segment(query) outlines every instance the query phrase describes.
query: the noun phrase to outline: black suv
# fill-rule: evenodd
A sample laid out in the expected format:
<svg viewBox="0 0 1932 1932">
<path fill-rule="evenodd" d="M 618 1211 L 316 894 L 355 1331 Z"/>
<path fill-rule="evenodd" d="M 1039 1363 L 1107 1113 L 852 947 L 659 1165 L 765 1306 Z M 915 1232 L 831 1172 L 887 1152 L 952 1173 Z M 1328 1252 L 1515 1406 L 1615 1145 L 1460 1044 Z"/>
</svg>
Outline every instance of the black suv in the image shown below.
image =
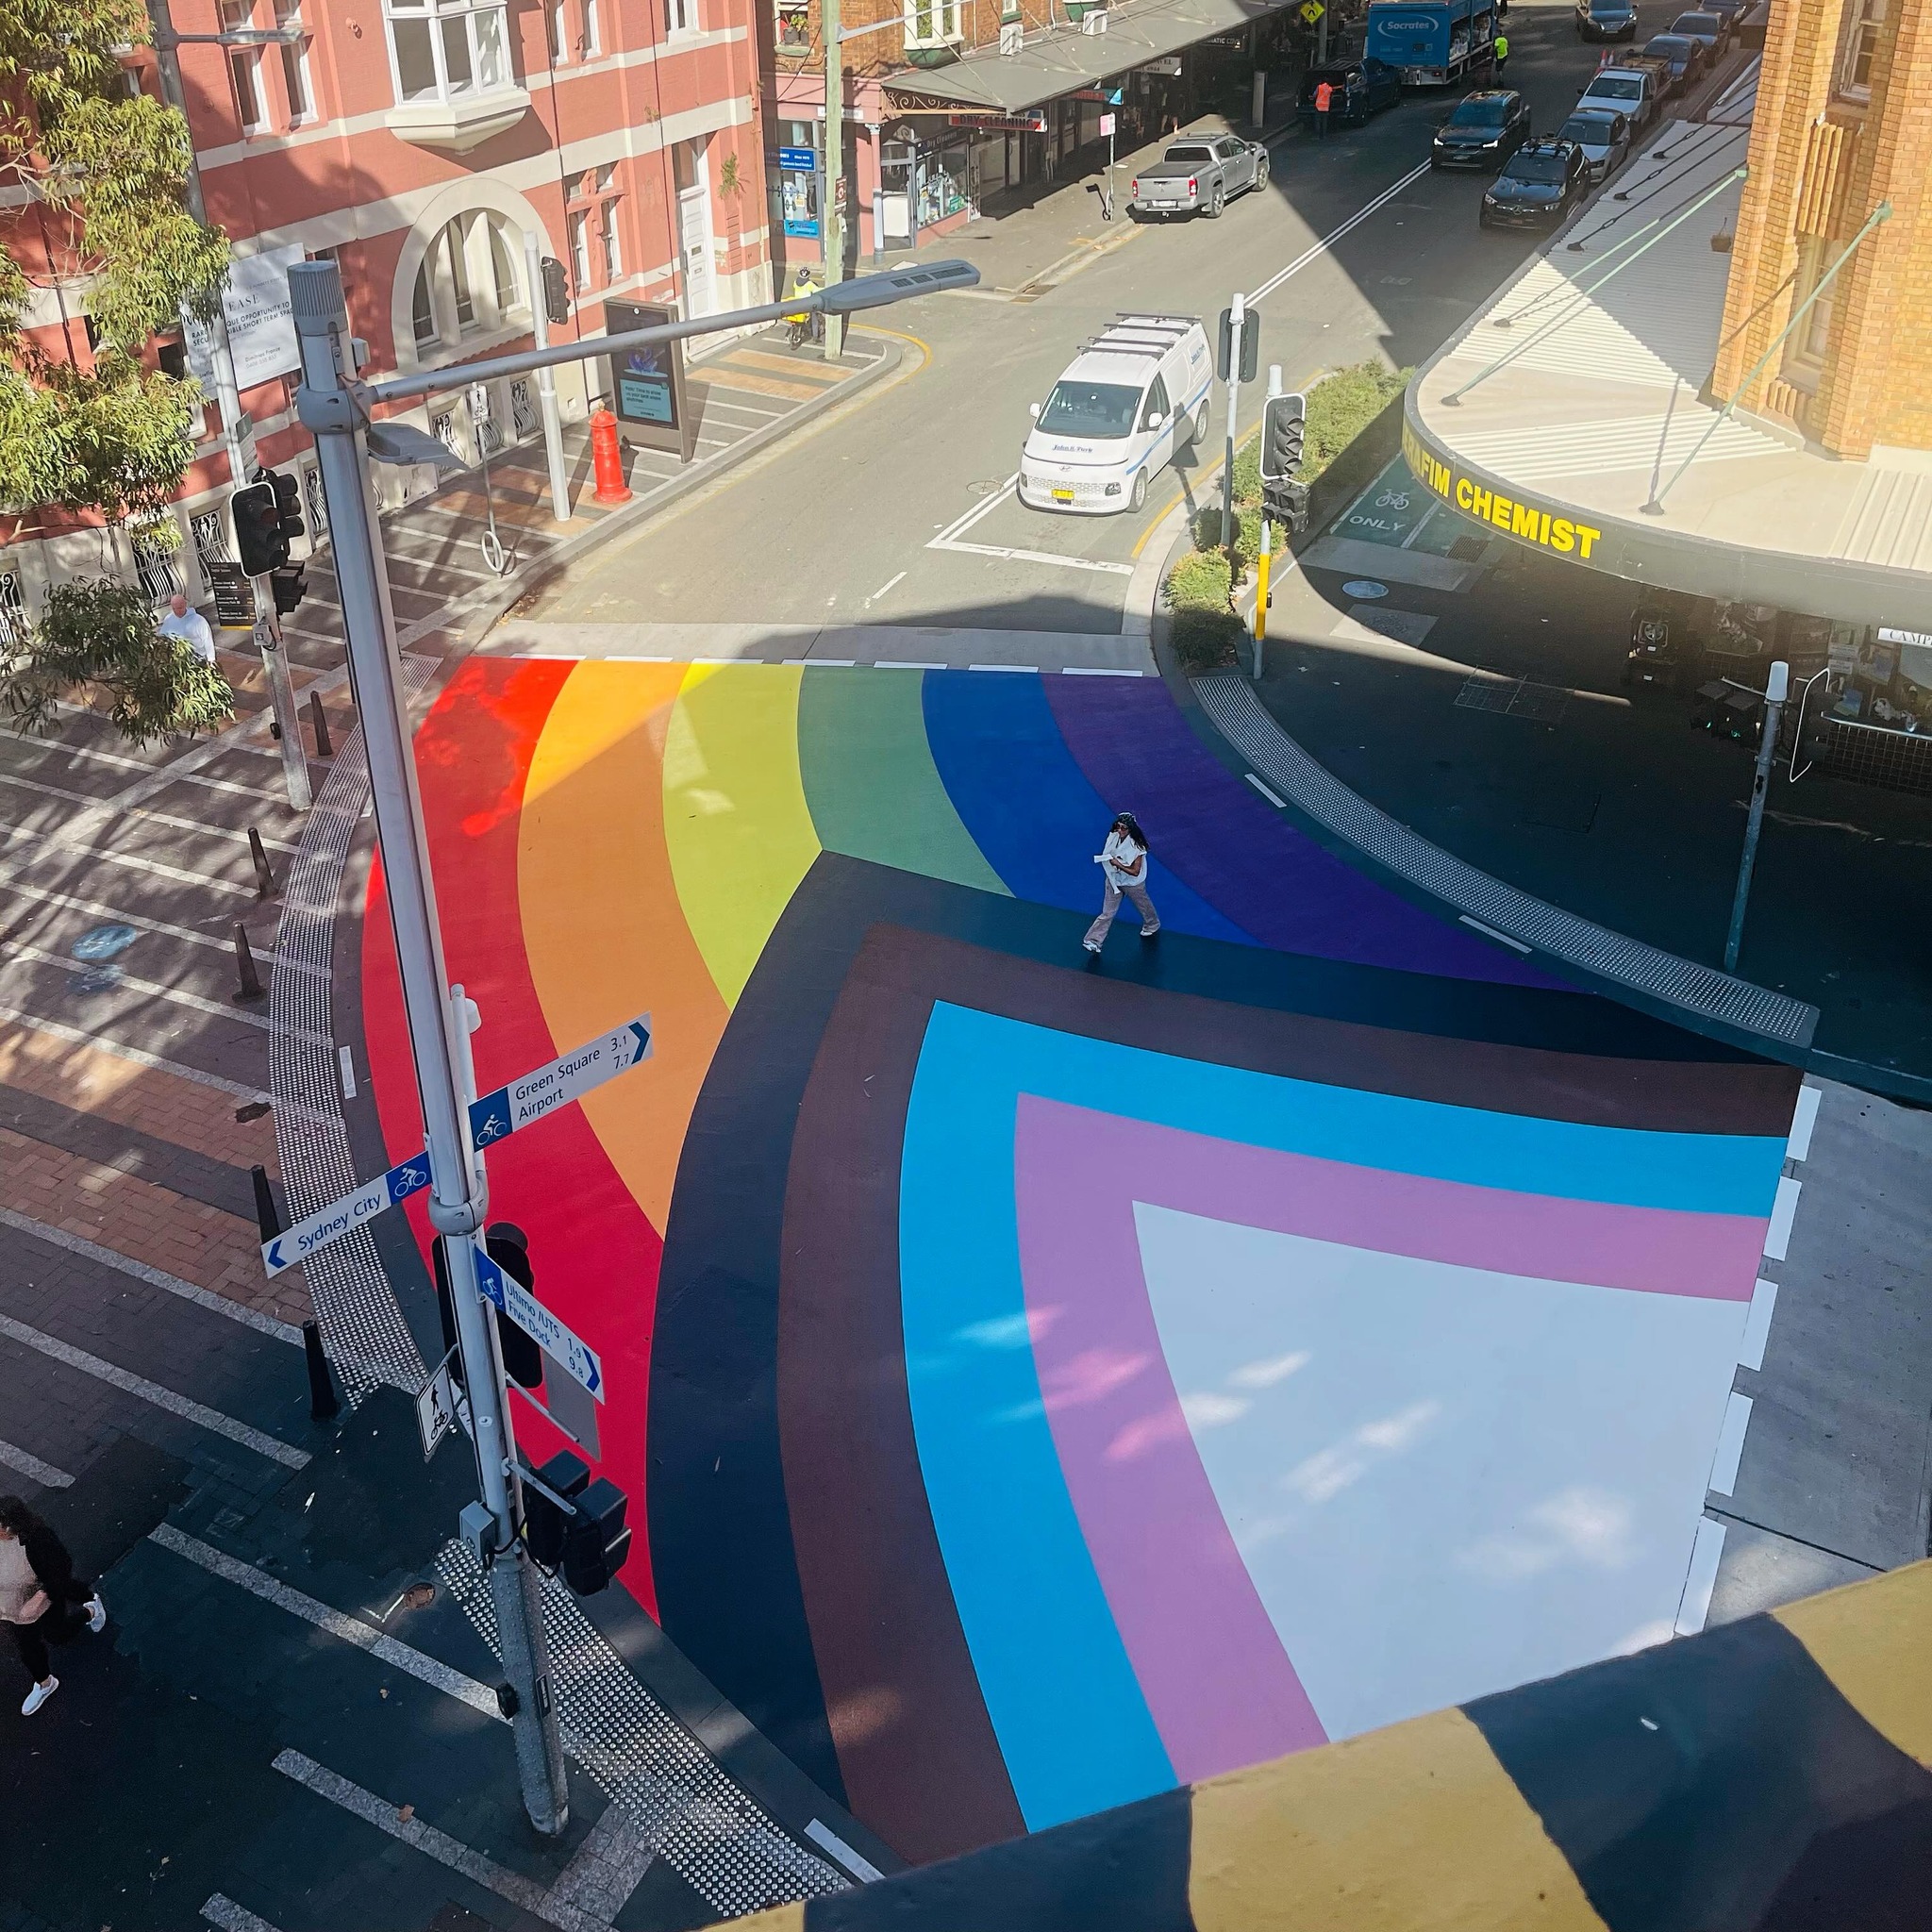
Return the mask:
<svg viewBox="0 0 1932 1932">
<path fill-rule="evenodd" d="M 1575 0 L 1575 23 L 1578 39 L 1610 41 L 1634 39 L 1637 31 L 1637 9 L 1632 0 Z"/>
<path fill-rule="evenodd" d="M 1544 227 L 1559 225 L 1585 195 L 1589 175 L 1588 160 L 1577 142 L 1557 137 L 1542 137 L 1524 142 L 1484 193 L 1479 220 L 1481 226 Z"/>
<path fill-rule="evenodd" d="M 1530 104 L 1514 90 L 1481 90 L 1466 95 L 1439 128 L 1432 143 L 1431 165 L 1437 167 L 1467 166 L 1492 169 L 1507 159 L 1531 134 Z"/>
</svg>

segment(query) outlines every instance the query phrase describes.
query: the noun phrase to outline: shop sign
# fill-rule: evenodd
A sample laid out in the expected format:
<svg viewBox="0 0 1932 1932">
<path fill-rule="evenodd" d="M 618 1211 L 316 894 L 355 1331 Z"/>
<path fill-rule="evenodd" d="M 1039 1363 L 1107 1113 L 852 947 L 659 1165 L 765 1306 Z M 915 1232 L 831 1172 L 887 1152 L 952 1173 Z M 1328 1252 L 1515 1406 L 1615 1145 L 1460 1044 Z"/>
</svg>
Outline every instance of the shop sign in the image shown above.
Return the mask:
<svg viewBox="0 0 1932 1932">
<path fill-rule="evenodd" d="M 1560 513 L 1562 505 L 1545 505 L 1507 494 L 1477 481 L 1424 446 L 1409 426 L 1405 424 L 1402 453 L 1413 475 L 1427 488 L 1464 515 L 1552 555 L 1573 555 L 1582 561 L 1590 561 L 1603 530 Z"/>
<path fill-rule="evenodd" d="M 689 461 L 695 443 L 694 427 L 687 408 L 682 344 L 677 342 L 648 343 L 607 358 L 607 376 L 613 412 L 631 433 L 632 441 L 678 452 L 682 460 Z M 607 332 L 613 335 L 664 325 L 678 319 L 675 308 L 608 300 L 605 305 Z"/>
<path fill-rule="evenodd" d="M 818 162 L 816 150 L 809 147 L 781 146 L 778 150 L 778 164 L 781 170 L 791 172 L 816 173 Z"/>
<path fill-rule="evenodd" d="M 947 117 L 952 127 L 989 131 L 1046 133 L 1047 122 L 1045 109 L 1029 109 L 1017 114 L 1008 115 L 992 112 L 956 112 Z"/>
<path fill-rule="evenodd" d="M 1157 58 L 1145 63 L 1142 72 L 1170 76 L 1180 76 L 1183 65 L 1180 55 L 1172 55 Z"/>
</svg>

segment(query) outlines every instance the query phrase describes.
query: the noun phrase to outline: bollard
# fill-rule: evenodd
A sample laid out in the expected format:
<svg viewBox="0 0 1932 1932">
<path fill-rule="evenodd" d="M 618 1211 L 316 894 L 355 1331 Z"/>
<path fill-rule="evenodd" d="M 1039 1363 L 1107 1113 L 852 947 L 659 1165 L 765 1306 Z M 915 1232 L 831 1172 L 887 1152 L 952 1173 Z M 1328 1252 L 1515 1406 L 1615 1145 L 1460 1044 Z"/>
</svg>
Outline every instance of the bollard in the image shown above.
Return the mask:
<svg viewBox="0 0 1932 1932">
<path fill-rule="evenodd" d="M 264 1165 L 252 1166 L 251 1173 L 259 1233 L 264 1245 L 283 1231 L 279 1210 Z"/>
<path fill-rule="evenodd" d="M 264 990 L 259 979 L 243 922 L 236 921 L 233 926 L 239 982 L 238 991 L 231 996 L 234 1003 L 242 1004 L 260 1000 L 264 995 Z"/>
<path fill-rule="evenodd" d="M 303 1324 L 303 1334 L 311 1401 L 311 1420 L 318 1422 L 329 1421 L 338 1415 L 340 1407 L 330 1369 L 324 1350 L 319 1324 L 312 1319 Z"/>
<path fill-rule="evenodd" d="M 319 691 L 311 691 L 309 700 L 310 716 L 315 743 L 315 754 L 318 758 L 326 759 L 333 757 L 333 748 L 325 713 Z"/>
<path fill-rule="evenodd" d="M 276 891 L 276 882 L 258 832 L 252 824 L 248 829 L 251 856 L 256 875 L 258 899 L 269 899 Z"/>
<path fill-rule="evenodd" d="M 590 425 L 595 481 L 593 500 L 600 504 L 613 506 L 629 501 L 632 494 L 625 481 L 616 416 L 608 408 L 600 407 L 591 413 Z"/>
</svg>

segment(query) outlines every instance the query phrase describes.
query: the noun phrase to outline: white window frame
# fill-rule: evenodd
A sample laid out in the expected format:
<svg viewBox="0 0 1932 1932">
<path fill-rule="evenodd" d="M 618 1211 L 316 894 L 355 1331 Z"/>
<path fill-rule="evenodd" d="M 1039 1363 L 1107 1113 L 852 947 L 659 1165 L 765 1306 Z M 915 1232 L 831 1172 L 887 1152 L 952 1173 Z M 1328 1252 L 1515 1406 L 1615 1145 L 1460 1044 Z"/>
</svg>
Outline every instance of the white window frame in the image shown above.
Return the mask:
<svg viewBox="0 0 1932 1932">
<path fill-rule="evenodd" d="M 573 279 L 575 286 L 574 292 L 579 299 L 596 286 L 591 272 L 590 239 L 590 211 L 586 208 L 576 208 L 567 213 L 567 225 Z"/>
<path fill-rule="evenodd" d="M 698 14 L 698 0 L 665 0 L 666 39 L 676 39 L 693 35 L 701 31 Z"/>
<path fill-rule="evenodd" d="M 809 0 L 774 0 L 776 24 L 776 51 L 794 56 L 810 52 L 811 38 L 809 15 Z M 797 40 L 787 40 L 787 22 L 796 22 L 802 30 Z"/>
<path fill-rule="evenodd" d="M 598 230 L 603 255 L 607 287 L 614 286 L 622 277 L 624 273 L 621 233 L 620 202 L 618 198 L 609 198 L 598 204 Z"/>
<path fill-rule="evenodd" d="M 1844 40 L 1839 65 L 1838 92 L 1852 100 L 1866 101 L 1871 97 L 1870 75 L 1886 19 L 1888 0 L 1853 0 L 1846 11 Z M 1855 76 L 1861 58 L 1867 70 L 1862 81 Z"/>
<path fill-rule="evenodd" d="M 580 58 L 587 59 L 598 57 L 603 52 L 598 0 L 580 0 L 580 15 L 582 31 L 579 42 Z"/>
<path fill-rule="evenodd" d="M 265 92 L 262 81 L 259 47 L 225 49 L 233 101 L 236 108 L 241 130 L 244 136 L 258 136 L 268 131 L 270 125 Z"/>
<path fill-rule="evenodd" d="M 904 43 L 908 48 L 931 48 L 955 43 L 962 39 L 960 0 L 904 0 L 903 25 Z"/>
<path fill-rule="evenodd" d="M 437 350 L 466 345 L 477 338 L 502 335 L 530 326 L 529 295 L 521 285 L 521 242 L 501 215 L 486 209 L 474 209 L 455 217 L 437 231 L 418 267 L 411 300 L 411 329 L 415 354 L 422 359 Z M 434 333 L 426 337 L 415 335 L 416 317 L 425 291 Z M 502 250 L 500 261 L 492 256 L 491 231 Z"/>
<path fill-rule="evenodd" d="M 548 57 L 553 67 L 568 64 L 570 54 L 565 0 L 545 0 L 544 25 Z"/>
<path fill-rule="evenodd" d="M 391 65 L 393 98 L 398 106 L 435 100 L 446 103 L 500 92 L 519 86 L 506 0 L 384 0 L 385 40 Z M 403 90 L 395 30 L 398 24 L 412 27 L 425 24 L 435 82 L 432 91 L 406 95 Z M 446 25 L 458 22 L 469 68 L 469 77 L 456 84 L 451 81 L 445 36 Z M 484 80 L 485 51 L 492 49 L 492 32 L 484 23 L 494 18 L 493 51 L 500 66 L 497 79 Z"/>
</svg>

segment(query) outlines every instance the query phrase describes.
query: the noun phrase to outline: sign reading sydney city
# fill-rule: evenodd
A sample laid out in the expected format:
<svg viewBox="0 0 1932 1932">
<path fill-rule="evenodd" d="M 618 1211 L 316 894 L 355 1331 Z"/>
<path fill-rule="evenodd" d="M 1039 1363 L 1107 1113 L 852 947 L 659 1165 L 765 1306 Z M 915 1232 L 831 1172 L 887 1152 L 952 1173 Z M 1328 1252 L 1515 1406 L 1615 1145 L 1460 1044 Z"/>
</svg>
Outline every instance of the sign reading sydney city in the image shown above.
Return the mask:
<svg viewBox="0 0 1932 1932">
<path fill-rule="evenodd" d="M 651 1057 L 650 1015 L 642 1015 L 472 1103 L 469 1111 L 472 1138 L 479 1150 L 488 1147 Z"/>
<path fill-rule="evenodd" d="M 391 1168 L 388 1173 L 323 1208 L 261 1245 L 265 1267 L 271 1278 L 429 1185 L 430 1167 L 426 1151 Z"/>
</svg>

